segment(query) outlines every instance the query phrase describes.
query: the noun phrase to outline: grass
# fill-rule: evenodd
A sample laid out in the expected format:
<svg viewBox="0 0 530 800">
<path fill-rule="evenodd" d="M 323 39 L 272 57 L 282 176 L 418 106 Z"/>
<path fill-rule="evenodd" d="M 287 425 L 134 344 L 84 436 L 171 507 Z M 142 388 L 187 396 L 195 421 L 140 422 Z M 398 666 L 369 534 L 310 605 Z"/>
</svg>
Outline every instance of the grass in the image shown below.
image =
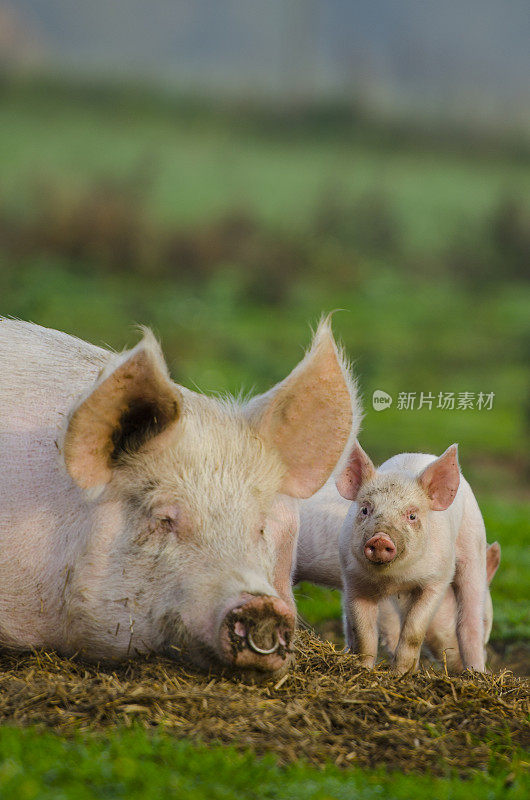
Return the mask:
<svg viewBox="0 0 530 800">
<path fill-rule="evenodd" d="M 528 695 L 525 682 L 503 671 L 483 676 L 446 676 L 442 670 L 426 670 L 398 678 L 384 665 L 372 672 L 361 668 L 358 657 L 336 650 L 333 645 L 302 629 L 292 643 L 296 662 L 282 679 L 251 684 L 213 669 L 207 674 L 186 663 L 155 655 L 119 666 L 83 664 L 43 650 L 30 654 L 2 653 L 0 661 L 0 719 L 4 725 L 43 725 L 69 737 L 76 732 L 95 733 L 128 726 L 139 720 L 146 729 L 160 729 L 180 739 L 211 744 L 221 743 L 242 750 L 250 747 L 257 755 L 274 754 L 283 765 L 305 760 L 322 768 L 331 763 L 344 769 L 351 767 L 378 768 L 383 762 L 387 769 L 444 776 L 456 772 L 467 779 L 489 764 L 511 769 L 513 754 L 527 742 Z"/>
<path fill-rule="evenodd" d="M 279 767 L 271 756 L 258 760 L 251 753 L 241 754 L 230 748 L 195 746 L 162 733 L 151 733 L 140 728 L 122 729 L 110 735 L 78 736 L 66 739 L 51 733 L 34 729 L 22 730 L 5 727 L 0 729 L 0 797 L 21 800 L 86 800 L 94 798 L 120 798 L 149 800 L 162 797 L 201 800 L 207 797 L 213 800 L 353 800 L 376 800 L 382 797 L 392 800 L 407 800 L 411 797 L 428 795 L 435 800 L 466 800 L 470 795 L 480 800 L 508 797 L 512 800 L 524 800 L 530 788 L 530 782 L 519 764 L 520 754 L 514 752 L 514 765 L 509 773 L 478 774 L 464 782 L 457 776 L 441 779 L 384 772 L 384 766 L 370 773 L 354 768 L 345 773 L 331 766 L 320 770 L 303 763 L 285 768 Z"/>
<path fill-rule="evenodd" d="M 492 596 L 495 613 L 495 619 L 492 634 L 493 639 L 509 641 L 530 640 L 530 587 L 527 577 L 530 571 L 530 556 L 528 522 L 530 508 L 526 505 L 490 500 L 481 504 L 490 540 L 497 539 L 501 545 L 502 551 L 501 566 L 492 584 Z"/>
<path fill-rule="evenodd" d="M 43 652 L 25 655 L 3 654 L 1 674 L 0 796 L 44 797 L 155 796 L 229 797 L 374 797 L 383 792 L 393 797 L 420 796 L 427 786 L 436 797 L 461 797 L 459 784 L 475 791 L 479 797 L 496 797 L 509 787 L 515 796 L 527 786 L 527 694 L 524 682 L 507 675 L 450 677 L 430 671 L 397 679 L 382 668 L 370 673 L 360 668 L 354 656 L 337 653 L 330 645 L 302 631 L 295 642 L 296 666 L 277 684 L 250 685 L 221 675 L 199 673 L 187 666 L 156 657 L 111 669 L 78 663 Z M 12 728 L 10 722 L 33 727 Z"/>
<path fill-rule="evenodd" d="M 527 370 L 530 292 L 523 265 L 529 241 L 528 209 L 523 200 L 530 187 L 530 159 L 509 149 L 471 153 L 435 145 L 392 147 L 359 127 L 324 135 L 255 130 L 244 116 L 191 114 L 176 106 L 133 102 L 125 95 L 114 98 L 49 92 L 46 97 L 31 92 L 7 90 L 0 111 L 0 151 L 10 156 L 0 160 L 1 206 L 24 220 L 35 214 L 35 183 L 39 184 L 40 203 L 53 210 L 55 188 L 74 199 L 95 183 L 104 194 L 106 184 L 122 180 L 122 200 L 141 191 L 141 218 L 156 241 L 164 229 L 187 230 L 204 244 L 192 224 L 215 221 L 234 208 L 246 210 L 263 239 L 256 262 L 235 263 L 230 257 L 212 265 L 203 280 L 186 280 L 176 267 L 157 279 L 74 256 L 45 249 L 14 254 L 0 242 L 0 311 L 118 347 L 134 342 L 133 323 L 150 324 L 159 333 L 176 379 L 209 391 L 264 390 L 293 366 L 308 338 L 308 326 L 324 311 L 341 307 L 334 324 L 360 377 L 366 413 L 361 440 L 376 462 L 405 449 L 441 452 L 453 441 L 460 441 L 463 463 L 474 486 L 519 499 L 526 493 L 524 475 L 528 463 L 529 409 Z M 493 411 L 400 411 L 396 406 L 399 392 L 495 392 Z M 379 387 L 394 396 L 393 407 L 379 414 L 371 409 L 371 393 Z M 278 268 L 274 237 L 289 244 Z M 266 302 L 271 283 L 283 300 Z M 290 269 L 290 247 L 303 265 Z M 3 237 L 9 239 L 9 213 Z"/>
</svg>

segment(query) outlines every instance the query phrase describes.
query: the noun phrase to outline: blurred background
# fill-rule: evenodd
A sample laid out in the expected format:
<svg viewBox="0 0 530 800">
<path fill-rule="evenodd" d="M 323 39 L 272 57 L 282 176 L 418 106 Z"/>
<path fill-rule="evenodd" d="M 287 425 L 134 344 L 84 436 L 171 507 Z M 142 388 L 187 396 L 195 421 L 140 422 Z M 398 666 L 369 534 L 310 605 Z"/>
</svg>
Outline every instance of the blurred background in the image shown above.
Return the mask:
<svg viewBox="0 0 530 800">
<path fill-rule="evenodd" d="M 119 348 L 137 341 L 134 323 L 150 324 L 161 339 L 175 380 L 207 392 L 264 390 L 295 365 L 321 312 L 339 309 L 333 324 L 355 364 L 366 410 L 361 442 L 377 463 L 404 449 L 441 453 L 453 440 L 460 443 L 462 464 L 483 505 L 491 540 L 504 536 L 505 572 L 498 588 L 510 602 L 502 635 L 515 636 L 529 615 L 517 571 L 528 559 L 528 537 L 530 294 L 530 19 L 526 0 L 357 0 L 195 0 L 191 2 L 172 0 L 0 0 L 0 311 Z M 390 409 L 373 410 L 372 393 L 379 388 L 394 397 Z M 455 393 L 455 408 L 436 408 L 439 393 Z M 416 394 L 414 409 L 399 408 L 399 393 Z M 476 408 L 479 394 L 494 394 L 492 408 Z M 473 395 L 473 407 L 457 408 L 459 392 Z M 421 392 L 434 395 L 433 407 L 417 408 Z"/>
</svg>

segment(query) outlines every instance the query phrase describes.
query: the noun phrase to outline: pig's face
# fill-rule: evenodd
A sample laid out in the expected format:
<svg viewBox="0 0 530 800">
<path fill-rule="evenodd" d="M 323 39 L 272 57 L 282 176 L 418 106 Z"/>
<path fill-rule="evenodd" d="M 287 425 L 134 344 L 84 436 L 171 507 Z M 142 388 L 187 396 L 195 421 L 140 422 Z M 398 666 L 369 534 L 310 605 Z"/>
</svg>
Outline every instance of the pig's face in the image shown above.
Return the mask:
<svg viewBox="0 0 530 800">
<path fill-rule="evenodd" d="M 298 527 L 297 497 L 309 496 L 327 479 L 351 435 L 353 391 L 327 328 L 322 329 L 305 361 L 279 386 L 246 405 L 204 397 L 172 384 L 164 373 L 160 353 L 149 339 L 101 377 L 94 389 L 72 412 L 64 442 L 65 463 L 74 480 L 97 497 L 90 502 L 97 522 L 83 558 L 76 566 L 68 590 L 71 648 L 94 658 L 124 658 L 137 652 L 160 651 L 190 658 L 202 666 L 223 665 L 272 673 L 284 670 L 290 662 L 295 620 L 290 574 Z"/>
<path fill-rule="evenodd" d="M 403 469 L 392 471 L 377 471 L 369 458 L 357 442 L 345 468 L 337 482 L 338 491 L 347 499 L 356 500 L 355 512 L 350 513 L 347 524 L 351 526 L 351 544 L 352 552 L 358 562 L 368 570 L 393 572 L 394 568 L 401 570 L 406 563 L 421 559 L 429 545 L 429 518 L 432 510 L 444 510 L 451 504 L 458 488 L 460 476 L 455 445 L 450 448 L 418 475 Z"/>
<path fill-rule="evenodd" d="M 267 632 L 252 633 L 254 644 L 266 650 L 279 645 L 275 652 L 257 659 L 260 668 L 280 668 L 288 661 L 295 617 L 289 577 L 297 530 L 297 509 L 295 500 L 279 494 L 284 468 L 274 452 L 266 450 L 241 414 L 203 397 L 198 410 L 196 402 L 174 441 L 154 459 L 130 458 L 115 486 L 127 519 L 120 555 L 116 562 L 117 573 L 126 561 L 126 585 L 118 593 L 133 598 L 136 610 L 136 639 L 155 651 L 181 649 L 184 631 L 186 653 L 205 666 L 217 660 L 231 665 L 237 644 L 245 645 L 248 632 L 241 621 L 236 632 L 225 630 L 224 620 L 230 612 L 257 597 L 271 598 L 271 613 L 267 618 Z M 125 583 L 118 574 L 111 582 L 111 598 L 115 592 L 115 580 Z"/>
</svg>

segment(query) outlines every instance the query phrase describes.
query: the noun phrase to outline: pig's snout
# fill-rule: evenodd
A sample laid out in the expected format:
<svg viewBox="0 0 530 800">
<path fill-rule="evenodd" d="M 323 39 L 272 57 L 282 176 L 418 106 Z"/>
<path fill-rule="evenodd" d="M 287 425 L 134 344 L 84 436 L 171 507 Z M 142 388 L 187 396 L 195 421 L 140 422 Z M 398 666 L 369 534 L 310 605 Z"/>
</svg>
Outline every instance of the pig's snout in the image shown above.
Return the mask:
<svg viewBox="0 0 530 800">
<path fill-rule="evenodd" d="M 388 535 L 381 533 L 377 533 L 366 542 L 364 549 L 364 554 L 369 561 L 375 564 L 384 564 L 389 563 L 394 560 L 397 552 L 396 547 Z"/>
<path fill-rule="evenodd" d="M 248 596 L 225 616 L 220 631 L 222 651 L 230 664 L 239 668 L 253 668 L 264 671 L 274 672 L 286 665 L 291 656 L 291 645 L 295 624 L 295 615 L 286 603 L 278 598 L 267 596 Z"/>
</svg>

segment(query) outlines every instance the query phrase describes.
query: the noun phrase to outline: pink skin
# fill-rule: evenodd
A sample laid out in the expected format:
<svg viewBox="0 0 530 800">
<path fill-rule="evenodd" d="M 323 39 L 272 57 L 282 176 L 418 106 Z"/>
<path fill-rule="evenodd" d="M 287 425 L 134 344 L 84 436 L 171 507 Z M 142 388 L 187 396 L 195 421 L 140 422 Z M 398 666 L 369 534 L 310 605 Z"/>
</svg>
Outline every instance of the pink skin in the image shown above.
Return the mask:
<svg viewBox="0 0 530 800">
<path fill-rule="evenodd" d="M 456 631 L 457 617 L 457 609 L 454 591 L 452 585 L 447 591 L 430 625 L 426 635 L 425 642 L 428 654 L 445 665 L 450 673 L 462 673 L 463 667 Z M 381 640 L 390 656 L 394 655 L 399 639 L 401 625 L 399 604 L 388 599 L 379 604 L 379 626 L 381 634 Z M 488 546 L 486 557 L 487 582 L 489 586 L 500 564 L 500 545 L 496 542 Z M 490 594 L 488 590 L 484 610 L 484 648 L 488 642 L 493 620 L 493 609 Z"/>
<path fill-rule="evenodd" d="M 297 503 L 287 496 L 281 496 L 276 500 L 269 518 L 269 528 L 273 550 L 274 567 L 273 584 L 278 596 L 252 596 L 247 593 L 240 596 L 235 603 L 228 603 L 228 609 L 223 614 L 219 634 L 219 647 L 224 661 L 235 667 L 255 668 L 260 671 L 276 671 L 288 665 L 292 659 L 290 647 L 296 622 L 296 609 L 292 589 L 291 575 L 294 550 L 296 546 L 299 523 L 299 517 Z M 257 619 L 261 618 L 265 620 L 272 618 L 276 619 L 275 632 L 280 646 L 274 654 L 262 654 L 254 652 L 248 642 L 249 625 L 241 620 L 233 621 L 239 613 L 243 617 L 250 615 Z M 233 641 L 236 636 L 241 640 L 237 649 L 233 645 Z"/>
<path fill-rule="evenodd" d="M 299 528 L 299 513 L 298 502 L 284 495 L 278 498 L 273 506 L 269 519 L 269 528 L 273 550 L 274 569 L 273 576 L 273 585 L 278 595 L 287 605 L 294 614 L 296 610 L 291 579 L 294 555 L 296 550 Z"/>
</svg>

